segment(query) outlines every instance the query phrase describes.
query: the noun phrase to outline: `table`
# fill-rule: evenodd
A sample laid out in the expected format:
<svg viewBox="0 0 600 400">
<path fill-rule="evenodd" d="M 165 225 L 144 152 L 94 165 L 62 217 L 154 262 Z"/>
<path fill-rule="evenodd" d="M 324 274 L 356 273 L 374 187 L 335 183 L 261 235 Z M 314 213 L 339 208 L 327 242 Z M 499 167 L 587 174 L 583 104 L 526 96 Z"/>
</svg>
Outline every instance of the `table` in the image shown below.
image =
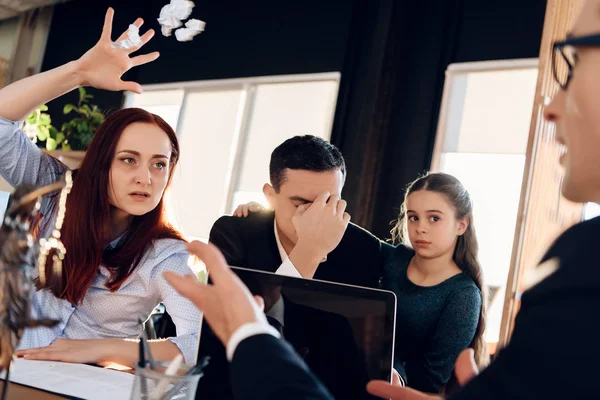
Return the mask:
<svg viewBox="0 0 600 400">
<path fill-rule="evenodd" d="M 40 390 L 17 384 L 11 382 L 7 394 L 7 400 L 20 400 L 24 399 L 31 400 L 63 400 L 66 398 L 64 397 L 53 394 Z M 4 380 L 0 380 L 0 395 L 4 385 Z"/>
</svg>

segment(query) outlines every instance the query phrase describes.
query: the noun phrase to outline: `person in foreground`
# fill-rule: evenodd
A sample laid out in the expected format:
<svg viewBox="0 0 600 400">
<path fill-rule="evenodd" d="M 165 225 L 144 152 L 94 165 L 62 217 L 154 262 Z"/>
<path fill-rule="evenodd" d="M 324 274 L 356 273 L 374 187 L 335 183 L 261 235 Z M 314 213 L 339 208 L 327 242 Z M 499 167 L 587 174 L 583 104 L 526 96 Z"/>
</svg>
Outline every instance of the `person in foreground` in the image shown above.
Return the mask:
<svg viewBox="0 0 600 400">
<path fill-rule="evenodd" d="M 228 267 L 222 253 L 213 245 L 195 241 L 188 245 L 189 251 L 205 263 L 212 281 L 211 285 L 199 284 L 193 275 L 181 276 L 171 272 L 164 273 L 165 279 L 182 295 L 190 299 L 203 313 L 204 317 L 216 335 L 226 347 L 227 356 L 231 363 L 230 372 L 231 385 L 235 398 L 239 400 L 251 399 L 256 400 L 278 399 L 295 400 L 305 399 L 316 400 L 329 400 L 334 399 L 327 390 L 310 371 L 304 362 L 287 342 L 281 340 L 279 332 L 268 323 L 264 311 L 264 300 L 259 297 L 253 298 L 249 290 Z"/>
<path fill-rule="evenodd" d="M 182 235 L 169 224 L 166 218 L 163 194 L 169 183 L 178 160 L 179 147 L 175 133 L 160 117 L 139 109 L 124 109 L 111 114 L 98 129 L 78 170 L 74 171 L 73 187 L 66 203 L 66 213 L 60 236 L 67 250 L 63 264 L 62 279 L 37 283 L 32 312 L 34 318 L 49 318 L 59 321 L 55 327 L 29 328 L 25 330 L 16 354 L 28 359 L 91 363 L 114 362 L 130 366 L 138 359 L 138 347 L 134 341 L 143 330 L 139 320 L 145 321 L 158 303 L 163 302 L 177 326 L 177 337 L 151 342 L 152 351 L 156 359 L 169 360 L 181 352 L 187 363 L 194 363 L 200 313 L 190 302 L 176 293 L 162 278 L 162 271 L 192 272 L 187 264 L 188 256 Z M 108 9 L 102 34 L 98 43 L 79 59 L 49 71 L 16 82 L 0 90 L 0 173 L 13 186 L 24 184 L 45 185 L 60 179 L 67 166 L 45 153 L 29 140 L 20 128 L 21 122 L 38 106 L 78 87 L 91 86 L 102 89 L 142 91 L 138 83 L 121 81 L 121 76 L 131 68 L 156 60 L 158 53 L 130 57 L 131 53 L 140 49 L 153 35 L 152 29 L 144 34 L 140 45 L 131 49 L 116 48 L 111 39 L 113 9 Z M 38 237 L 47 237 L 56 217 L 58 196 L 47 196 L 42 200 L 41 219 L 36 221 Z M 139 28 L 144 21 L 138 19 L 134 24 Z M 125 32 L 119 40 L 126 38 Z"/>
<path fill-rule="evenodd" d="M 600 235 L 600 217 L 573 226 L 562 234 L 550 248 L 537 268 L 537 278 L 542 280 L 523 294 L 521 306 L 510 343 L 482 373 L 466 384 L 451 400 L 499 399 L 585 399 L 598 398 L 598 383 L 600 349 L 597 345 L 597 317 L 600 306 L 600 262 L 597 248 Z M 600 103 L 597 98 L 600 91 L 600 0 L 589 0 L 583 3 L 582 10 L 567 40 L 554 44 L 553 71 L 560 90 L 545 110 L 545 119 L 557 125 L 556 141 L 566 149 L 560 161 L 565 170 L 562 193 L 568 200 L 581 203 L 592 202 L 600 203 Z M 411 389 L 392 386 L 386 382 L 371 382 L 367 388 L 372 394 L 395 400 L 432 400 L 440 397 L 426 395 Z"/>
</svg>

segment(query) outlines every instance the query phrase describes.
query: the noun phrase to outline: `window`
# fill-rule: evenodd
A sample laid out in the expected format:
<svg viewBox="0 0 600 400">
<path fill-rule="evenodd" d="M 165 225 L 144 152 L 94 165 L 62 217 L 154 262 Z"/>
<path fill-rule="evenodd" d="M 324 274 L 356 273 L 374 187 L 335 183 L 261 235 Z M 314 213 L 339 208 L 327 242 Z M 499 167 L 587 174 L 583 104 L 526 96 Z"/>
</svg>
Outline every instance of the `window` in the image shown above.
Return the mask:
<svg viewBox="0 0 600 400">
<path fill-rule="evenodd" d="M 594 203 L 588 203 L 585 205 L 584 214 L 584 220 L 587 220 L 600 216 L 600 204 Z"/>
<path fill-rule="evenodd" d="M 269 182 L 268 167 L 270 155 L 274 148 L 286 139 L 296 135 L 310 134 L 329 140 L 331 132 L 340 77 L 339 73 L 249 78 L 228 80 L 204 81 L 144 86 L 144 94 L 127 93 L 124 107 L 139 107 L 162 116 L 177 132 L 181 150 L 180 162 L 167 198 L 170 216 L 175 224 L 189 237 L 207 240 L 213 223 L 222 215 L 233 211 L 239 204 L 250 201 L 265 202 L 262 192 L 263 184 Z"/>
<path fill-rule="evenodd" d="M 479 256 L 485 276 L 486 283 L 495 294 L 490 307 L 486 336 L 489 342 L 497 342 L 502 314 L 503 296 L 510 265 L 523 177 L 526 151 L 537 79 L 537 59 L 454 64 L 448 67 L 434 154 L 432 170 L 449 173 L 460 179 L 470 194 L 474 203 L 474 222 L 479 242 Z"/>
</svg>

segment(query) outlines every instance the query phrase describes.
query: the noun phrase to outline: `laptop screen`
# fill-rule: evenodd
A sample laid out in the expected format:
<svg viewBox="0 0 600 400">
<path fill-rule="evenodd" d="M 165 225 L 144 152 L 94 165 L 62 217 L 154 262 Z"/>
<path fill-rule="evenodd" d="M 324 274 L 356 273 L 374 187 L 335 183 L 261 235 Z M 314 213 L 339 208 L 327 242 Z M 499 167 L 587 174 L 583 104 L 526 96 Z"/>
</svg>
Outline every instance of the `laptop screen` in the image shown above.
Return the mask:
<svg viewBox="0 0 600 400">
<path fill-rule="evenodd" d="M 336 399 L 371 399 L 365 388 L 368 381 L 374 379 L 390 381 L 393 357 L 396 298 L 392 292 L 334 283 L 288 277 L 265 272 L 231 267 L 253 293 L 262 296 L 265 302 L 265 313 L 270 324 L 280 331 L 285 339 L 291 344 L 317 377 L 322 381 Z M 229 383 L 228 363 L 226 359 L 224 346 L 219 342 L 207 324 L 203 323 L 201 330 L 198 357 L 210 356 L 211 360 L 198 387 L 196 399 L 233 399 Z"/>
</svg>

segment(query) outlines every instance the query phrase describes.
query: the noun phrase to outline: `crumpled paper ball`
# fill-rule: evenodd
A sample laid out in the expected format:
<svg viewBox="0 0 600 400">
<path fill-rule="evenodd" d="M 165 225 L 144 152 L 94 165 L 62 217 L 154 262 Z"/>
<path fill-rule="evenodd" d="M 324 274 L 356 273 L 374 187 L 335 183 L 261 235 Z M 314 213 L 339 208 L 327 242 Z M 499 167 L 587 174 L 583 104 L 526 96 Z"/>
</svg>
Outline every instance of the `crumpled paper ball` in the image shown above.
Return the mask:
<svg viewBox="0 0 600 400">
<path fill-rule="evenodd" d="M 161 25 L 161 31 L 164 36 L 170 36 L 173 29 L 178 28 L 182 26 L 182 20 L 186 19 L 190 16 L 195 5 L 194 2 L 185 0 L 171 0 L 170 4 L 165 5 L 161 10 L 158 21 Z"/>
<path fill-rule="evenodd" d="M 177 40 L 181 42 L 190 41 L 197 35 L 203 31 L 204 31 L 206 24 L 205 22 L 200 20 L 194 19 L 189 19 L 186 23 L 184 28 L 177 29 L 175 33 Z"/>
<path fill-rule="evenodd" d="M 127 39 L 122 40 L 117 43 L 113 43 L 112 46 L 116 48 L 130 49 L 137 46 L 141 44 L 141 38 L 139 34 L 139 29 L 136 25 L 130 24 L 127 33 Z"/>
</svg>

